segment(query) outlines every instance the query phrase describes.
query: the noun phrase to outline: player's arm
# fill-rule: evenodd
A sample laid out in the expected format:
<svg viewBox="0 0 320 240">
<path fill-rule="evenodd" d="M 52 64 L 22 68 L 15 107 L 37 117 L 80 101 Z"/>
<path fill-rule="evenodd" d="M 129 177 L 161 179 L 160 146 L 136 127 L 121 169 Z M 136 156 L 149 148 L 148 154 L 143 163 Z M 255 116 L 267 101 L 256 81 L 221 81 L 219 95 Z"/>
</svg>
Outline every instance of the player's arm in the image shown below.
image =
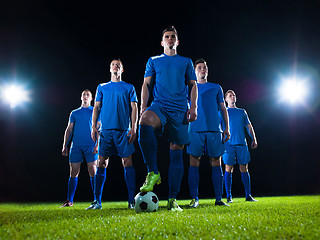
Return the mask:
<svg viewBox="0 0 320 240">
<path fill-rule="evenodd" d="M 230 138 L 229 123 L 229 119 L 228 112 L 226 107 L 225 102 L 220 102 L 220 107 L 222 115 L 223 120 L 225 125 L 225 128 L 223 132 L 223 138 L 224 142 L 228 141 Z"/>
<path fill-rule="evenodd" d="M 93 113 L 92 118 L 92 128 L 91 137 L 95 143 L 99 135 L 98 130 L 99 128 L 98 123 L 98 119 L 100 114 L 101 108 L 101 102 L 97 101 L 96 101 L 94 105 Z"/>
<path fill-rule="evenodd" d="M 197 118 L 197 109 L 198 91 L 196 81 L 197 80 L 191 80 L 187 82 L 190 90 L 190 96 L 191 104 L 190 108 L 187 113 L 188 121 L 189 122 L 195 121 Z"/>
<path fill-rule="evenodd" d="M 153 76 L 147 76 L 149 77 L 145 77 L 144 80 L 141 91 L 141 100 L 140 111 L 140 115 L 144 114 L 143 113 L 147 108 L 147 106 L 150 94 L 153 81 Z"/>
<path fill-rule="evenodd" d="M 256 137 L 255 132 L 251 123 L 247 124 L 246 126 L 249 134 L 252 139 L 251 147 L 252 149 L 256 149 L 258 145 Z"/>
<path fill-rule="evenodd" d="M 135 141 L 136 137 L 137 124 L 138 118 L 138 111 L 137 102 L 131 102 L 131 110 L 132 108 L 131 115 L 131 128 L 127 136 L 129 137 L 129 143 L 131 143 Z"/>
<path fill-rule="evenodd" d="M 62 151 L 62 155 L 64 156 L 68 156 L 68 148 L 67 146 L 72 134 L 73 129 L 74 125 L 74 123 L 71 123 L 69 122 L 64 134 L 64 138 Z"/>
</svg>

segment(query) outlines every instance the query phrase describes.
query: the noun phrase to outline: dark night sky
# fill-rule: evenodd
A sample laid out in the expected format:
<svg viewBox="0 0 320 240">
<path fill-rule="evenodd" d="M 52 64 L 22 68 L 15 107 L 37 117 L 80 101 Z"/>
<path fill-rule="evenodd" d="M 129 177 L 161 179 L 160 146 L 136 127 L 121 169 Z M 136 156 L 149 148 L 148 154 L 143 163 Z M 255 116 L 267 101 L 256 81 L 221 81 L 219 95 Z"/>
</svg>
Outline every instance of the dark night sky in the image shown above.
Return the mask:
<svg viewBox="0 0 320 240">
<path fill-rule="evenodd" d="M 23 83 L 31 92 L 31 102 L 12 110 L 1 100 L 0 107 L 1 166 L 0 171 L 0 201 L 63 201 L 66 195 L 68 172 L 68 159 L 61 156 L 62 142 L 70 111 L 80 106 L 80 92 L 87 87 L 94 93 L 98 83 L 109 81 L 109 62 L 114 58 L 121 58 L 125 68 L 123 80 L 135 85 L 139 99 L 146 62 L 150 56 L 161 54 L 163 50 L 160 44 L 162 30 L 169 25 L 175 25 L 178 31 L 180 43 L 178 54 L 195 59 L 202 57 L 207 60 L 209 67 L 209 80 L 220 84 L 224 90 L 233 89 L 237 94 L 238 106 L 246 109 L 255 129 L 259 145 L 257 150 L 251 151 L 252 161 L 249 166 L 254 196 L 263 196 L 287 194 L 320 194 L 319 160 L 320 106 L 319 88 L 320 84 L 320 1 L 249 1 L 217 3 L 213 1 L 185 2 L 128 3 L 124 1 L 103 5 L 91 3 L 87 4 L 45 3 L 11 1 L 0 8 L 0 87 L 9 82 Z M 309 78 L 310 90 L 304 104 L 293 106 L 278 102 L 276 89 L 281 77 L 295 73 Z M 126 191 L 120 158 L 112 158 L 108 172 L 103 200 L 126 200 Z M 154 190 L 162 200 L 167 196 L 168 143 L 163 137 L 159 146 L 162 151 L 158 162 L 164 182 Z M 213 197 L 212 186 L 208 160 L 204 158 L 201 166 L 200 197 Z M 83 164 L 75 200 L 91 201 L 89 177 Z M 143 183 L 146 171 L 137 142 L 134 160 L 137 176 L 137 188 Z M 234 175 L 233 193 L 237 196 L 245 195 L 237 168 Z M 188 164 L 186 155 L 185 169 L 180 198 L 188 198 L 187 172 Z"/>
</svg>

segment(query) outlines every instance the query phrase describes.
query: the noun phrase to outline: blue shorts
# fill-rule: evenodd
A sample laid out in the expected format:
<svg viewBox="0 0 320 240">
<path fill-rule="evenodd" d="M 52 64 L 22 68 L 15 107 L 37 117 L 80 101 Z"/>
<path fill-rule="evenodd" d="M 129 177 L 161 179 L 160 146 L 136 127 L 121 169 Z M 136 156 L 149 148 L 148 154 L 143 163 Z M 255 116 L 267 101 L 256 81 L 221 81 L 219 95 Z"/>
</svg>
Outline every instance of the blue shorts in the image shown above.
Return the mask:
<svg viewBox="0 0 320 240">
<path fill-rule="evenodd" d="M 168 137 L 169 142 L 180 145 L 184 145 L 189 143 L 188 130 L 188 128 L 187 111 L 174 111 L 174 110 L 163 107 L 160 103 L 153 102 L 151 106 L 146 109 L 152 111 L 159 117 L 162 125 L 162 132 L 164 126 L 168 126 L 169 139 Z"/>
<path fill-rule="evenodd" d="M 107 157 L 114 156 L 118 156 L 122 158 L 123 158 L 127 157 L 131 155 L 135 152 L 135 148 L 133 143 L 128 142 L 129 138 L 127 135 L 129 131 L 127 130 L 102 130 L 100 134 L 99 147 L 99 156 Z"/>
<path fill-rule="evenodd" d="M 69 162 L 74 163 L 79 163 L 83 162 L 84 157 L 87 163 L 92 162 L 98 160 L 98 154 L 93 154 L 94 146 L 72 146 L 70 150 L 69 157 Z"/>
<path fill-rule="evenodd" d="M 249 150 L 247 145 L 231 145 L 225 144 L 226 150 L 222 158 L 225 165 L 234 165 L 237 163 L 241 165 L 245 165 L 249 163 L 251 159 L 250 156 Z"/>
<path fill-rule="evenodd" d="M 223 141 L 221 132 L 189 132 L 190 143 L 187 147 L 187 153 L 192 156 L 197 157 L 204 155 L 211 157 L 219 157 L 223 155 L 225 151 L 225 147 Z"/>
</svg>

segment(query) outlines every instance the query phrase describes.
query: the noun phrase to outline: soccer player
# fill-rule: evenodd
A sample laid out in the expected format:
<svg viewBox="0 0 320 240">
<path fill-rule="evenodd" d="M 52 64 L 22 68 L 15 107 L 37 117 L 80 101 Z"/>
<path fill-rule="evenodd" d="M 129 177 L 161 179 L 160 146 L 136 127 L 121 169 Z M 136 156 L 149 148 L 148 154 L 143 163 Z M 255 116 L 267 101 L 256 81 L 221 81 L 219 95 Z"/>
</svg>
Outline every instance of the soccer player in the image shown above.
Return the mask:
<svg viewBox="0 0 320 240">
<path fill-rule="evenodd" d="M 188 177 L 190 193 L 192 199 L 190 206 L 196 208 L 199 204 L 198 194 L 199 178 L 199 171 L 200 159 L 203 154 L 209 156 L 212 169 L 212 180 L 216 198 L 215 205 L 224 206 L 228 205 L 222 201 L 223 185 L 223 174 L 221 166 L 221 157 L 225 151 L 224 142 L 230 140 L 228 115 L 223 96 L 223 90 L 219 84 L 211 83 L 207 81 L 208 73 L 208 66 L 204 59 L 198 59 L 195 63 L 195 72 L 197 77 L 198 99 L 198 117 L 196 121 L 189 124 L 189 131 L 190 143 L 187 147 L 187 152 L 190 156 L 190 164 Z M 220 110 L 226 127 L 222 133 L 219 112 Z"/>
<path fill-rule="evenodd" d="M 155 184 L 161 184 L 161 178 L 157 166 L 157 140 L 155 130 L 162 130 L 164 126 L 168 127 L 170 147 L 170 160 L 168 181 L 169 183 L 169 194 L 167 208 L 173 211 L 183 211 L 176 202 L 176 198 L 179 191 L 183 174 L 183 151 L 184 145 L 188 143 L 188 122 L 196 121 L 197 113 L 197 94 L 196 77 L 191 59 L 177 55 L 177 48 L 179 44 L 177 31 L 172 25 L 163 31 L 161 44 L 164 49 L 164 53 L 158 56 L 151 57 L 147 62 L 141 94 L 141 116 L 139 124 L 139 137 L 138 141 L 141 149 L 144 160 L 147 166 L 148 174 L 144 183 L 139 191 L 145 192 L 152 191 Z M 153 86 L 153 100 L 150 107 L 147 108 L 150 92 Z M 191 104 L 190 109 L 188 109 L 188 89 L 188 85 L 190 90 Z"/>
<path fill-rule="evenodd" d="M 98 155 L 97 152 L 97 147 L 94 141 L 92 140 L 91 135 L 92 117 L 93 107 L 91 106 L 92 96 L 91 92 L 86 88 L 81 95 L 81 99 L 82 103 L 80 108 L 73 110 L 70 115 L 68 125 L 65 131 L 64 138 L 62 153 L 63 156 L 68 156 L 68 149 L 67 145 L 72 135 L 72 142 L 69 157 L 70 172 L 70 176 L 68 182 L 68 192 L 67 201 L 65 201 L 61 207 L 68 207 L 73 206 L 73 201 L 78 182 L 78 176 L 80 171 L 80 167 L 84 157 L 87 163 L 88 170 L 90 177 L 91 186 L 94 193 L 94 177 L 96 172 Z"/>
<path fill-rule="evenodd" d="M 135 185 L 135 171 L 132 160 L 132 155 L 135 151 L 133 142 L 135 141 L 136 137 L 137 121 L 138 117 L 136 92 L 134 86 L 126 82 L 122 81 L 123 65 L 121 60 L 117 59 L 112 61 L 110 65 L 111 81 L 104 83 L 98 85 L 97 89 L 93 113 L 92 130 L 92 138 L 95 140 L 99 134 L 98 132 L 97 121 L 99 114 L 101 117 L 101 128 L 99 144 L 99 158 L 97 171 L 95 177 L 95 192 L 96 200 L 86 209 L 102 209 L 101 200 L 103 188 L 106 178 L 106 170 L 110 157 L 114 155 L 122 158 L 122 164 L 124 168 L 124 175 L 127 186 L 128 194 L 128 208 L 134 208 Z"/>
<path fill-rule="evenodd" d="M 229 115 L 230 133 L 231 136 L 229 141 L 225 144 L 226 146 L 226 151 L 223 156 L 223 161 L 226 165 L 225 174 L 225 185 L 227 196 L 227 203 L 233 203 L 231 191 L 232 181 L 233 165 L 238 162 L 242 180 L 245 190 L 246 197 L 246 201 L 257 201 L 251 195 L 251 182 L 249 173 L 248 168 L 248 164 L 250 161 L 250 155 L 247 144 L 245 136 L 245 127 L 249 134 L 252 139 L 251 146 L 252 149 L 256 149 L 258 145 L 257 141 L 253 127 L 245 110 L 240 108 L 236 108 L 236 95 L 234 91 L 228 90 L 225 95 L 225 101 L 227 102 L 228 106 L 227 110 Z"/>
</svg>

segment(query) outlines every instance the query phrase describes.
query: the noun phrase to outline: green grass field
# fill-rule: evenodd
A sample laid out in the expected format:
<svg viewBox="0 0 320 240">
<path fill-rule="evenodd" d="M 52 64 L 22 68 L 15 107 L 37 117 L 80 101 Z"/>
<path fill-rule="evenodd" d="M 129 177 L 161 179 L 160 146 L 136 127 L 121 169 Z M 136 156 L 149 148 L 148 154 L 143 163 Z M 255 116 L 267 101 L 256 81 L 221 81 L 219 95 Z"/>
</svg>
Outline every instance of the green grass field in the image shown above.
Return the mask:
<svg viewBox="0 0 320 240">
<path fill-rule="evenodd" d="M 0 239 L 124 239 L 246 239 L 320 239 L 320 195 L 314 196 L 269 197 L 257 198 L 259 202 L 245 202 L 243 198 L 235 198 L 233 204 L 229 207 L 214 206 L 214 200 L 208 199 L 200 199 L 200 206 L 196 209 L 191 209 L 187 207 L 189 200 L 182 200 L 177 202 L 185 209 L 182 213 L 169 212 L 166 208 L 166 201 L 161 201 L 158 212 L 137 214 L 132 210 L 127 209 L 127 202 L 103 202 L 103 210 L 84 210 L 90 203 L 77 203 L 71 208 L 59 208 L 59 203 L 38 203 L 18 204 L 6 203 L 0 204 Z"/>
</svg>

